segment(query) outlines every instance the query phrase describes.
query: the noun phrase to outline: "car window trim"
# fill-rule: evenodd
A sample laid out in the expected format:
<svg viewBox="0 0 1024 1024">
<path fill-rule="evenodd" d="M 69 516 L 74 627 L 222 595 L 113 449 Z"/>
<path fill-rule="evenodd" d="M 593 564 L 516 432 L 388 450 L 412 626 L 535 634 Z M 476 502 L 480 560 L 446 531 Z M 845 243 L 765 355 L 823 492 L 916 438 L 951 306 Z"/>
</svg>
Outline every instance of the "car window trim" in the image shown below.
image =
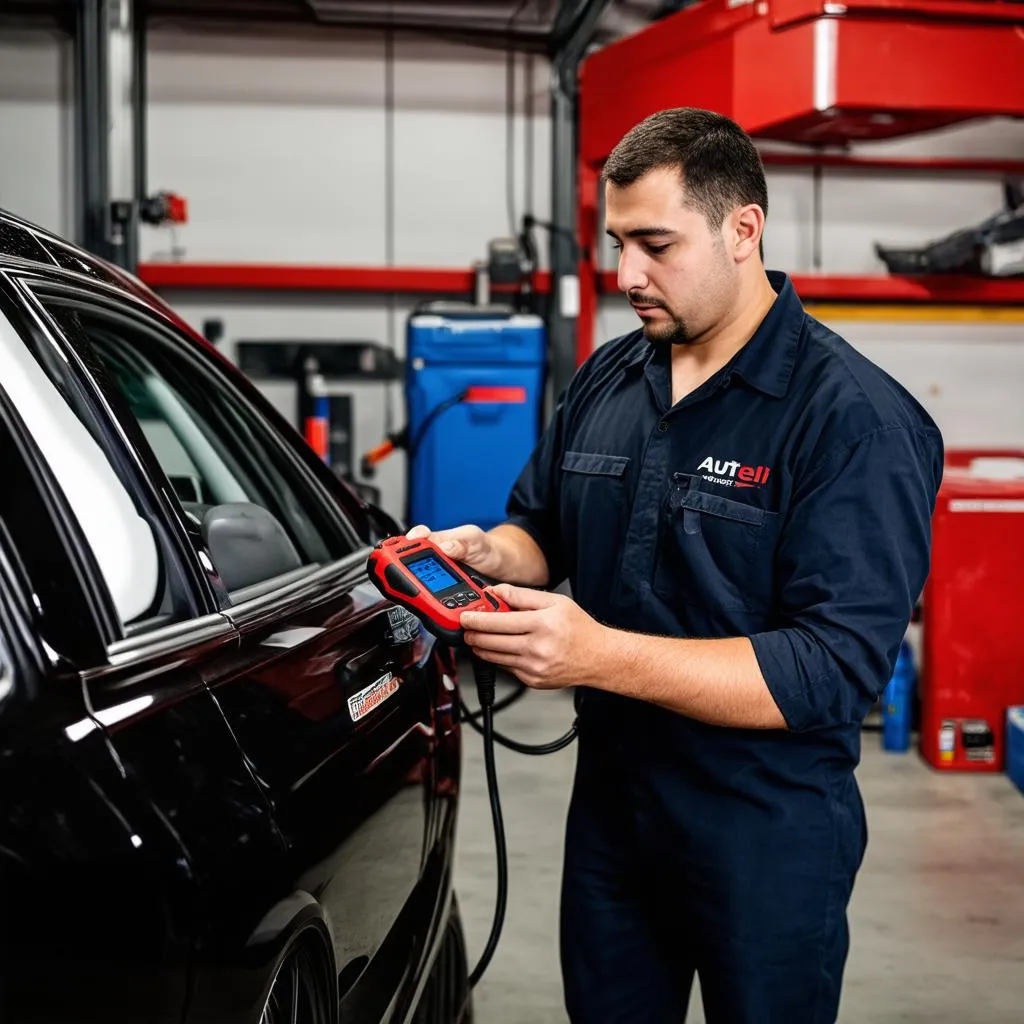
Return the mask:
<svg viewBox="0 0 1024 1024">
<path fill-rule="evenodd" d="M 359 550 L 321 567 L 309 575 L 263 594 L 224 609 L 224 613 L 237 628 L 242 629 L 260 621 L 271 614 L 285 611 L 289 608 L 337 589 L 356 586 L 368 579 L 366 564 L 370 548 L 365 546 Z"/>
<path fill-rule="evenodd" d="M 333 561 L 322 565 L 314 563 L 304 565 L 292 570 L 233 591 L 227 592 L 232 602 L 231 607 L 237 607 L 271 594 L 278 590 L 295 582 L 306 580 L 323 569 L 327 565 L 334 565 Z"/>
<path fill-rule="evenodd" d="M 299 579 L 288 581 L 270 591 L 218 612 L 159 628 L 142 635 L 112 642 L 107 647 L 109 667 L 119 667 L 138 664 L 154 658 L 164 657 L 222 636 L 227 636 L 262 620 L 269 615 L 284 611 L 340 588 L 351 588 L 367 580 L 366 565 L 369 547 L 360 550 L 321 567 Z M 106 671 L 106 665 L 87 675 L 103 675 Z"/>
<path fill-rule="evenodd" d="M 232 635 L 236 629 L 223 613 L 216 612 L 155 629 L 139 636 L 115 641 L 107 645 L 108 664 L 83 674 L 85 678 L 106 673 L 109 669 L 137 664 L 183 651 L 219 637 Z"/>
</svg>

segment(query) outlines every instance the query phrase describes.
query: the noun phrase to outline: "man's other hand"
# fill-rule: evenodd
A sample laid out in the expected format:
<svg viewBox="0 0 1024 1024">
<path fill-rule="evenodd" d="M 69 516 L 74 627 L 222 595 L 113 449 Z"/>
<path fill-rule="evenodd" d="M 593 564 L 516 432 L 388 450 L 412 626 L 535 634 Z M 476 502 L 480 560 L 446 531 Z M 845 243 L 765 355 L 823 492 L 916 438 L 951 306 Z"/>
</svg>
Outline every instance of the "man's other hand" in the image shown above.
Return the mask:
<svg viewBox="0 0 1024 1024">
<path fill-rule="evenodd" d="M 512 610 L 507 612 L 464 612 L 461 617 L 465 641 L 476 656 L 513 672 L 525 685 L 539 689 L 557 689 L 594 682 L 602 660 L 601 651 L 610 631 L 592 618 L 572 600 L 565 596 L 504 584 L 491 588 L 494 593 L 504 599 Z"/>
</svg>

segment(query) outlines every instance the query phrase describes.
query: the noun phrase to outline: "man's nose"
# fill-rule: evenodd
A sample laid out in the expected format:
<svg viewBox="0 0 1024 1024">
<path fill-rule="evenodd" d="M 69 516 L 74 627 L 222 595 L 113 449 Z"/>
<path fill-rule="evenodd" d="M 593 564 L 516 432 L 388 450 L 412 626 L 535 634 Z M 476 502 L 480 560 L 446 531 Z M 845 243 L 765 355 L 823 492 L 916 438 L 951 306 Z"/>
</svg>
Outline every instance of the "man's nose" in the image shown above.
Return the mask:
<svg viewBox="0 0 1024 1024">
<path fill-rule="evenodd" d="M 649 283 L 642 254 L 635 249 L 623 248 L 619 254 L 619 259 L 617 277 L 617 284 L 620 291 L 627 293 L 631 290 L 643 291 Z"/>
</svg>

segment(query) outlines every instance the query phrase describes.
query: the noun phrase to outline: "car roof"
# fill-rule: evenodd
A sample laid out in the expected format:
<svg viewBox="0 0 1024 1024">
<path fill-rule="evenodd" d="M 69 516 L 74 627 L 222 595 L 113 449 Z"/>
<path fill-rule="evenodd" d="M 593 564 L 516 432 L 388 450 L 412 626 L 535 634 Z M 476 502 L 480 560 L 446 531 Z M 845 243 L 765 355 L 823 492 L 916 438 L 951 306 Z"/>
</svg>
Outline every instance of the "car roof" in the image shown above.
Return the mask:
<svg viewBox="0 0 1024 1024">
<path fill-rule="evenodd" d="M 136 302 L 140 302 L 151 311 L 163 317 L 200 344 L 217 351 L 200 335 L 160 296 L 129 271 L 106 260 L 53 232 L 0 208 L 0 270 L 35 271 L 63 276 L 65 280 L 77 278 L 80 284 L 101 284 Z"/>
<path fill-rule="evenodd" d="M 59 269 L 97 280 L 130 294 L 137 294 L 141 284 L 125 271 L 53 232 L 0 208 L 0 267 L 24 269 L 28 266 L 43 270 Z"/>
</svg>

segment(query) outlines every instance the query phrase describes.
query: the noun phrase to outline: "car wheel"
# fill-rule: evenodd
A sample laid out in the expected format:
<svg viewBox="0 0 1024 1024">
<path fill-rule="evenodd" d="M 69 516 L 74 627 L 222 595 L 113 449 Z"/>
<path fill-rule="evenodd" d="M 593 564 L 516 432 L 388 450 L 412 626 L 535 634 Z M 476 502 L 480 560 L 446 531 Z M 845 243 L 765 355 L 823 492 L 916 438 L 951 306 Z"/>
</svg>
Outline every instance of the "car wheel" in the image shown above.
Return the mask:
<svg viewBox="0 0 1024 1024">
<path fill-rule="evenodd" d="M 468 978 L 468 969 L 463 929 L 457 901 L 453 901 L 440 949 L 416 1012 L 413 1024 L 473 1024 L 472 1001 Z"/>
<path fill-rule="evenodd" d="M 303 943 L 289 954 L 279 967 L 258 1024 L 330 1024 L 332 1019 L 323 981 L 324 973 L 309 943 Z"/>
</svg>

